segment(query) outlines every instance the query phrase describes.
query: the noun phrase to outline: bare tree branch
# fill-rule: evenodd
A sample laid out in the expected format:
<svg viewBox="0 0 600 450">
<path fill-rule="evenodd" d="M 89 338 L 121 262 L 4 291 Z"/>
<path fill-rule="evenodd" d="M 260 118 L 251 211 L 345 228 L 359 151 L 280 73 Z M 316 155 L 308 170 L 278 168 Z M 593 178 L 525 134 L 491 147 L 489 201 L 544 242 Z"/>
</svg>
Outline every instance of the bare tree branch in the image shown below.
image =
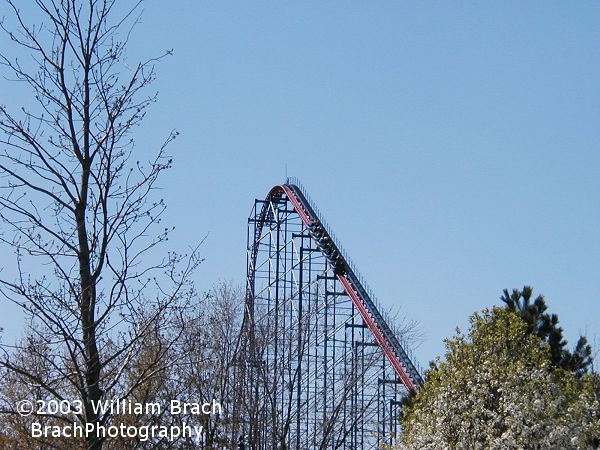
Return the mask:
<svg viewBox="0 0 600 450">
<path fill-rule="evenodd" d="M 5 0 L 13 18 L 0 21 L 0 29 L 14 47 L 0 50 L 0 68 L 15 81 L 26 84 L 34 97 L 17 111 L 0 104 L 0 245 L 14 252 L 16 260 L 14 274 L 1 273 L 0 295 L 19 306 L 30 320 L 27 344 L 13 347 L 0 343 L 4 355 L 0 360 L 0 367 L 39 396 L 57 399 L 81 399 L 85 409 L 77 419 L 83 423 L 110 422 L 110 415 L 99 416 L 92 405 L 106 398 L 127 398 L 164 372 L 166 354 L 172 354 L 182 331 L 157 336 L 157 327 L 177 320 L 196 294 L 190 278 L 201 262 L 196 246 L 186 256 L 162 248 L 173 228 L 160 228 L 166 206 L 163 200 L 154 198 L 160 175 L 173 164 L 166 147 L 178 136 L 173 131 L 151 156 L 134 148 L 133 131 L 144 120 L 146 109 L 158 99 L 155 92 L 146 93 L 155 78 L 155 64 L 170 52 L 128 68 L 124 57 L 141 2 L 119 4 L 114 0 L 35 0 L 34 5 L 44 17 L 43 25 L 32 25 L 17 1 Z M 156 339 L 160 343 L 145 367 L 132 374 L 131 365 L 148 339 Z M 84 441 L 87 449 L 101 449 L 104 441 L 93 436 Z M 15 58 L 13 54 L 32 58 Z"/>
</svg>

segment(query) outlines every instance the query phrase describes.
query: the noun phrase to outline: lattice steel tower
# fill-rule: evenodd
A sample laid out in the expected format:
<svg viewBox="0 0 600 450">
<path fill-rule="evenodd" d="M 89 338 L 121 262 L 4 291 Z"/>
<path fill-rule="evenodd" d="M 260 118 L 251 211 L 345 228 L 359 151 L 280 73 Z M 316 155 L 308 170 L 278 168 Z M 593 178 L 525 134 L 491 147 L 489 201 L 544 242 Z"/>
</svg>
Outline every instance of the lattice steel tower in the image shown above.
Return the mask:
<svg viewBox="0 0 600 450">
<path fill-rule="evenodd" d="M 258 450 L 289 449 L 376 449 L 383 442 L 389 443 L 398 431 L 398 404 L 408 391 L 417 389 L 422 383 L 422 377 L 406 347 L 370 291 L 297 180 L 288 179 L 286 184 L 274 187 L 264 200 L 256 200 L 248 222 L 248 252 L 246 306 L 240 353 L 241 384 L 236 396 L 240 399 L 236 416 L 236 439 L 243 435 L 246 447 Z"/>
</svg>

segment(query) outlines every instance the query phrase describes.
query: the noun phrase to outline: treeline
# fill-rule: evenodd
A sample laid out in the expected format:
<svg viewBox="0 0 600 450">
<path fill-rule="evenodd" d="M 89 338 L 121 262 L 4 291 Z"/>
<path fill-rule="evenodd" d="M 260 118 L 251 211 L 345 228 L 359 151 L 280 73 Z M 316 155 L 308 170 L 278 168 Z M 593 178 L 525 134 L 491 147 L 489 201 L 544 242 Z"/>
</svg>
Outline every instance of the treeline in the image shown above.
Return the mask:
<svg viewBox="0 0 600 450">
<path fill-rule="evenodd" d="M 116 415 L 107 410 L 98 416 L 104 426 L 132 425 L 137 428 L 157 426 L 181 428 L 184 424 L 191 427 L 202 427 L 202 437 L 199 441 L 196 436 L 179 436 L 172 442 L 169 437 L 150 439 L 143 443 L 138 437 L 129 438 L 122 436 L 103 440 L 110 449 L 153 449 L 157 448 L 200 449 L 233 448 L 232 409 L 240 399 L 235 399 L 236 374 L 240 374 L 237 360 L 243 309 L 243 291 L 229 282 L 221 282 L 197 301 L 177 310 L 177 318 L 171 322 L 156 323 L 143 341 L 138 342 L 131 358 L 120 365 L 107 365 L 101 377 L 103 399 L 143 404 L 159 403 L 162 409 L 137 413 L 117 411 Z M 54 366 L 52 361 L 47 358 L 48 344 L 31 329 L 13 350 L 10 360 L 17 366 L 27 368 L 27 373 L 1 368 L 0 376 L 0 448 L 20 449 L 43 448 L 79 449 L 88 447 L 84 438 L 31 437 L 32 423 L 62 426 L 84 421 L 72 414 L 40 415 L 21 416 L 15 409 L 19 401 L 53 400 L 62 399 L 73 401 L 81 398 L 81 394 L 65 373 L 66 368 Z M 169 404 L 174 399 L 182 402 L 211 404 L 215 401 L 223 407 L 222 414 L 170 414 Z M 107 340 L 105 354 L 101 351 L 101 357 L 111 354 L 118 343 Z M 117 378 L 120 382 L 108 387 L 106 381 Z M 72 376 L 80 376 L 71 367 Z"/>
</svg>

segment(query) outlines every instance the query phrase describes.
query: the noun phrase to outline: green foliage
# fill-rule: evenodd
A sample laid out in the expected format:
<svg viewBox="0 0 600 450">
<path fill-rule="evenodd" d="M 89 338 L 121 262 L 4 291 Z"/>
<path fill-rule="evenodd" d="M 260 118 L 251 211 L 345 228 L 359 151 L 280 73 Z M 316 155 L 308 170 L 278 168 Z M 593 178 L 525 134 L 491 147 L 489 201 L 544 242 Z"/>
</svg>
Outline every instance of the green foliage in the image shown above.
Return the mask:
<svg viewBox="0 0 600 450">
<path fill-rule="evenodd" d="M 447 353 L 444 361 L 437 361 L 426 375 L 426 382 L 415 398 L 404 409 L 402 442 L 406 449 L 549 449 L 592 448 L 594 436 L 598 435 L 600 420 L 598 413 L 598 391 L 592 386 L 596 376 L 588 375 L 578 379 L 552 363 L 549 345 L 528 329 L 529 325 L 514 312 L 504 308 L 496 308 L 471 315 L 469 333 L 465 334 L 458 330 L 455 337 L 446 341 Z"/>
<path fill-rule="evenodd" d="M 534 334 L 549 345 L 551 360 L 554 365 L 571 372 L 578 377 L 582 377 L 592 365 L 592 350 L 585 337 L 581 335 L 572 353 L 566 347 L 567 343 L 563 338 L 563 330 L 558 324 L 558 315 L 546 313 L 547 307 L 543 295 L 538 295 L 532 303 L 531 300 L 533 291 L 531 287 L 525 285 L 522 291 L 513 288 L 511 295 L 505 288 L 500 298 L 506 305 L 507 309 L 518 314 L 527 325 L 527 331 Z"/>
</svg>

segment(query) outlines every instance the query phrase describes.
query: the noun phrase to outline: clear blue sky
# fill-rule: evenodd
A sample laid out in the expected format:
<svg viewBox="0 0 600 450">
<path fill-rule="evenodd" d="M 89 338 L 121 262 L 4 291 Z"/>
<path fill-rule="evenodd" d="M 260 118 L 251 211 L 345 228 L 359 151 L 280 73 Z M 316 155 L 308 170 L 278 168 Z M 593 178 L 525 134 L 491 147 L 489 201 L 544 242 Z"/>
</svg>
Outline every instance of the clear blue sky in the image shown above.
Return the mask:
<svg viewBox="0 0 600 450">
<path fill-rule="evenodd" d="M 173 127 L 182 133 L 171 148 L 176 166 L 161 183 L 170 206 L 168 221 L 178 227 L 173 245 L 181 248 L 210 233 L 203 250 L 206 260 L 197 277 L 204 287 L 220 278 L 245 279 L 246 219 L 255 197 L 264 197 L 272 185 L 282 182 L 286 174 L 299 176 L 382 302 L 419 322 L 427 338 L 416 353 L 423 363 L 443 353 L 443 339 L 452 335 L 456 326 L 465 327 L 469 313 L 498 303 L 502 289 L 533 285 L 535 292 L 545 294 L 552 312 L 557 312 L 572 344 L 578 333 L 600 338 L 600 2 L 362 2 L 165 1 L 149 0 L 130 47 L 131 62 L 173 48 L 175 55 L 159 65 L 159 100 L 138 132 L 138 151 L 149 152 Z"/>
</svg>

